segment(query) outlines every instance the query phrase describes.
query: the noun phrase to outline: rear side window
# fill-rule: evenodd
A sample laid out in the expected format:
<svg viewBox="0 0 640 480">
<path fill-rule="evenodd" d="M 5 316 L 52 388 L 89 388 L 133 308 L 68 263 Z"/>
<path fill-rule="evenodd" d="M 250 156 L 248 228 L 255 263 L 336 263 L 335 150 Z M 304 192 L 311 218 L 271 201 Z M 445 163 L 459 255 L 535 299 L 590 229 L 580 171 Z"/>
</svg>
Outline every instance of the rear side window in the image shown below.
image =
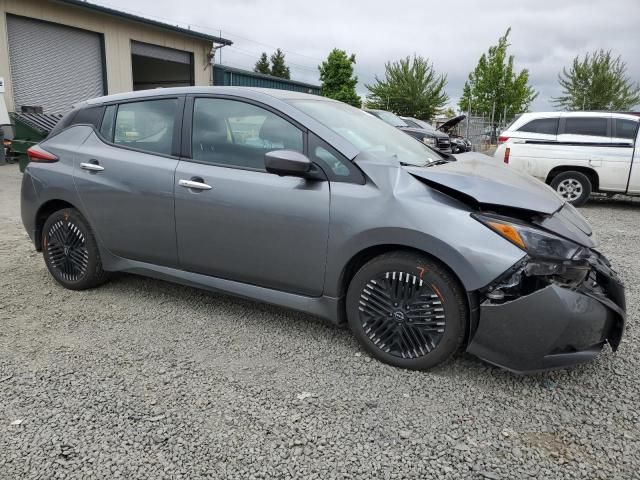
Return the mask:
<svg viewBox="0 0 640 480">
<path fill-rule="evenodd" d="M 131 147 L 149 152 L 168 155 L 172 154 L 172 143 L 177 104 L 177 99 L 163 99 L 119 104 L 115 120 L 113 142 L 118 145 Z"/>
<path fill-rule="evenodd" d="M 608 137 L 607 128 L 607 119 L 598 117 L 567 117 L 565 121 L 564 133 L 567 134 Z"/>
<path fill-rule="evenodd" d="M 527 123 L 518 129 L 518 131 L 533 133 L 546 134 L 553 135 L 557 135 L 558 126 L 559 118 L 542 118 L 533 120 Z"/>
<path fill-rule="evenodd" d="M 615 119 L 616 132 L 615 137 L 619 138 L 630 139 L 635 139 L 638 126 L 638 122 L 633 121 L 624 119 Z"/>
</svg>

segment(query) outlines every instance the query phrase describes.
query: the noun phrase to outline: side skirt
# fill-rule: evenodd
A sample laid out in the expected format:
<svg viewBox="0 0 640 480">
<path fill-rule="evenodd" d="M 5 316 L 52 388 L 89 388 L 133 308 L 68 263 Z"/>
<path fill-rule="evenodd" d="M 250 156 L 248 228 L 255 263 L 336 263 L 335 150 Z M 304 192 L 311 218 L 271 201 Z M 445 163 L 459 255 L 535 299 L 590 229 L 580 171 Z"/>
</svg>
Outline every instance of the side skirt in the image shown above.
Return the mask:
<svg viewBox="0 0 640 480">
<path fill-rule="evenodd" d="M 317 316 L 333 324 L 338 325 L 342 323 L 341 306 L 341 299 L 327 296 L 315 297 L 310 297 L 243 283 L 158 265 L 127 259 L 113 255 L 104 248 L 99 248 L 104 270 L 130 273 L 145 276 L 215 292 L 219 292 L 252 300 L 280 306 Z"/>
</svg>

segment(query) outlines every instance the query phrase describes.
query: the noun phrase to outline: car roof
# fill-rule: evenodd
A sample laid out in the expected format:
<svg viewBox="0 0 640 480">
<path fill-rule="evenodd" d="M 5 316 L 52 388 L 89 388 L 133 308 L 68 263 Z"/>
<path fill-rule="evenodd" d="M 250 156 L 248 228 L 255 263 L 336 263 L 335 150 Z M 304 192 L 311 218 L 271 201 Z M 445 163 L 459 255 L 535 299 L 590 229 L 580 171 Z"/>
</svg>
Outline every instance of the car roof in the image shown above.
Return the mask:
<svg viewBox="0 0 640 480">
<path fill-rule="evenodd" d="M 518 123 L 521 123 L 521 120 L 525 119 L 529 120 L 537 118 L 555 118 L 570 117 L 587 117 L 610 116 L 614 118 L 628 119 L 634 121 L 640 121 L 640 117 L 631 113 L 630 113 L 599 111 L 553 111 L 549 112 L 527 112 L 522 114 L 518 119 Z"/>
<path fill-rule="evenodd" d="M 94 98 L 77 104 L 76 107 L 84 105 L 96 105 L 113 102 L 124 101 L 153 97 L 179 95 L 194 94 L 225 94 L 250 98 L 265 96 L 282 100 L 307 99 L 311 100 L 336 101 L 326 97 L 294 91 L 267 88 L 247 87 L 219 86 L 193 86 L 191 87 L 182 87 L 160 88 L 136 91 L 116 94 Z"/>
</svg>

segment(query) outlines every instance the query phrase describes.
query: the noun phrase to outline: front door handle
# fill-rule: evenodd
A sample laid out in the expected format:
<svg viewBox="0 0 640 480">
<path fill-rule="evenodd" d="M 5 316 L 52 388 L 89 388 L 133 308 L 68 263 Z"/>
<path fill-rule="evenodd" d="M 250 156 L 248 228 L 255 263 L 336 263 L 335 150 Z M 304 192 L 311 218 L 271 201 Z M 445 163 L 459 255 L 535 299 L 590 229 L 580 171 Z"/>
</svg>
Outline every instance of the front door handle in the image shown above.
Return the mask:
<svg viewBox="0 0 640 480">
<path fill-rule="evenodd" d="M 201 190 L 209 190 L 213 188 L 209 185 L 203 182 L 192 180 L 180 179 L 178 183 L 181 186 L 187 188 Z"/>
<path fill-rule="evenodd" d="M 94 172 L 104 171 L 104 167 L 101 166 L 95 161 L 91 162 L 86 162 L 80 163 L 80 167 L 83 169 Z"/>
</svg>

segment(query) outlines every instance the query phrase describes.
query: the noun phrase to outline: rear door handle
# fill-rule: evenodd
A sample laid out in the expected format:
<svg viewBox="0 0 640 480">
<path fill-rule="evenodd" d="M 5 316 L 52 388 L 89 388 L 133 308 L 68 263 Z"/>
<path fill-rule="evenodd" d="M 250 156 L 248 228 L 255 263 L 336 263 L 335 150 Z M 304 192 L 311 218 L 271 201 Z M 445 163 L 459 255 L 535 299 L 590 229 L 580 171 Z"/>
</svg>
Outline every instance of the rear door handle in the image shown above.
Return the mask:
<svg viewBox="0 0 640 480">
<path fill-rule="evenodd" d="M 104 167 L 100 166 L 98 163 L 82 162 L 84 163 L 80 163 L 80 167 L 83 169 L 90 171 L 96 172 L 103 171 Z"/>
<path fill-rule="evenodd" d="M 200 190 L 208 190 L 212 189 L 212 187 L 206 183 L 192 180 L 180 179 L 178 183 L 182 187 Z"/>
</svg>

